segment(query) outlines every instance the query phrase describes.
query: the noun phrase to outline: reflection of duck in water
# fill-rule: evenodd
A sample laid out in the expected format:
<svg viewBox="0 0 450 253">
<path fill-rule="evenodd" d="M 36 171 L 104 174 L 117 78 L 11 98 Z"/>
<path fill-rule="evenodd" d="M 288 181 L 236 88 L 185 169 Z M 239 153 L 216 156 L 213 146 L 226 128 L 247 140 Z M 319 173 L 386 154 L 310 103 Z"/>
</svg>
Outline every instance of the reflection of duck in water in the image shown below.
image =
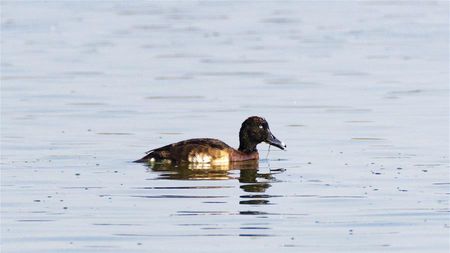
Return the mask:
<svg viewBox="0 0 450 253">
<path fill-rule="evenodd" d="M 250 160 L 250 161 L 222 164 L 212 164 L 190 163 L 173 164 L 171 163 L 149 163 L 148 165 L 151 170 L 156 172 L 160 172 L 159 178 L 163 179 L 196 180 L 223 180 L 230 179 L 234 178 L 229 171 L 234 170 L 241 170 L 241 175 L 243 171 L 257 171 L 259 164 L 258 160 Z"/>
<path fill-rule="evenodd" d="M 223 165 L 232 162 L 239 162 L 259 159 L 259 155 L 256 147 L 259 143 L 264 142 L 277 147 L 281 149 L 285 149 L 286 145 L 276 138 L 270 131 L 268 123 L 264 118 L 254 116 L 248 118 L 243 122 L 239 133 L 240 145 L 237 150 L 229 146 L 220 140 L 207 138 L 195 139 L 191 139 L 171 144 L 155 149 L 149 151 L 147 155 L 134 162 L 158 162 L 165 161 L 179 163 L 186 163 L 209 164 L 212 166 Z"/>
<path fill-rule="evenodd" d="M 181 164 L 161 163 L 150 163 L 146 166 L 150 168 L 147 170 L 159 173 L 158 178 L 161 179 L 188 180 L 218 180 L 237 179 L 243 184 L 241 187 L 244 191 L 253 192 L 264 192 L 270 185 L 267 183 L 276 180 L 272 175 L 285 171 L 282 169 L 278 169 L 276 173 L 272 172 L 266 173 L 261 173 L 259 170 L 259 162 L 252 160 L 250 161 L 239 162 L 220 165 L 201 164 L 185 163 Z M 233 171 L 239 171 L 239 177 Z"/>
<path fill-rule="evenodd" d="M 242 200 L 238 203 L 242 205 L 262 205 L 269 204 L 269 198 L 273 197 L 273 196 L 265 194 L 266 190 L 271 187 L 271 182 L 276 181 L 274 174 L 282 173 L 285 169 L 279 169 L 271 170 L 267 173 L 259 172 L 259 162 L 254 160 L 239 162 L 220 165 L 210 165 L 190 163 L 177 164 L 165 163 L 148 163 L 149 171 L 158 173 L 158 179 L 183 180 L 221 180 L 238 179 L 240 183 L 240 187 L 246 194 L 240 196 Z M 234 173 L 239 169 L 239 177 Z"/>
<path fill-rule="evenodd" d="M 240 188 L 244 190 L 246 192 L 265 192 L 265 190 L 272 186 L 267 182 L 269 182 L 274 179 L 273 178 L 272 173 L 259 173 L 258 170 L 241 170 L 240 175 L 239 182 L 242 183 L 246 183 L 240 186 Z M 262 182 L 257 179 L 265 179 Z"/>
</svg>

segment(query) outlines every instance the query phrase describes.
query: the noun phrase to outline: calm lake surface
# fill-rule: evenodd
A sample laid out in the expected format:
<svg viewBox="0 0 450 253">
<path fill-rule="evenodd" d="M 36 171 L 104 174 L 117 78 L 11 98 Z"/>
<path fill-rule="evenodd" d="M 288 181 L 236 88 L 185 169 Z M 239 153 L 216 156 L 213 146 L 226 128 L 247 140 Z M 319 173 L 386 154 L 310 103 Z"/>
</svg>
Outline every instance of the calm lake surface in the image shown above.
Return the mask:
<svg viewBox="0 0 450 253">
<path fill-rule="evenodd" d="M 255 4 L 240 2 L 115 2 L 1 1 L 1 252 L 51 252 L 407 252 L 448 252 L 450 248 L 449 87 L 449 5 L 448 1 L 428 2 L 267 2 Z M 261 161 L 255 166 L 233 166 L 227 170 L 208 170 L 180 169 L 131 163 L 150 149 L 188 138 L 201 137 L 219 138 L 234 147 L 238 147 L 238 132 L 243 119 L 258 114 L 267 119 L 274 134 L 288 145 L 287 152 L 259 144 Z"/>
</svg>

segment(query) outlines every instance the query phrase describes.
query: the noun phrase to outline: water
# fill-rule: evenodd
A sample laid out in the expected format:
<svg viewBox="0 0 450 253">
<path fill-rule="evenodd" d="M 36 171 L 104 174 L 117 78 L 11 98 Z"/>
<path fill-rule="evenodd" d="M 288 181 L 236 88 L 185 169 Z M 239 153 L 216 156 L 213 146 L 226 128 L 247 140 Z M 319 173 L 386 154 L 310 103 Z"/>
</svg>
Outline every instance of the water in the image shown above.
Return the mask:
<svg viewBox="0 0 450 253">
<path fill-rule="evenodd" d="M 2 1 L 1 104 L 1 242 L 2 252 L 253 252 L 448 252 L 450 247 L 449 178 L 449 30 L 448 2 L 266 2 L 257 4 L 238 2 L 55 2 L 28 2 Z M 219 138 L 234 147 L 238 147 L 238 130 L 243 120 L 252 115 L 265 116 L 274 134 L 289 146 L 286 152 L 260 144 L 260 164 L 210 170 L 176 169 L 165 166 L 153 167 L 131 163 L 149 149 L 188 138 L 201 137 Z"/>
</svg>

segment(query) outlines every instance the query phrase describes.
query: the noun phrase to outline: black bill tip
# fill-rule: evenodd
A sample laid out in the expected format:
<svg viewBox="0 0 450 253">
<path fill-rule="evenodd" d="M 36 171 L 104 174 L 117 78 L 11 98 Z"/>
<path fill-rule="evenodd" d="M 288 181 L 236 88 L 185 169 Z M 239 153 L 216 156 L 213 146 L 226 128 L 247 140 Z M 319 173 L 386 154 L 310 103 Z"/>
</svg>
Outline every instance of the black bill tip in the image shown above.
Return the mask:
<svg viewBox="0 0 450 253">
<path fill-rule="evenodd" d="M 266 140 L 266 144 L 267 143 L 276 147 L 280 148 L 281 150 L 285 150 L 287 146 L 286 145 L 285 143 L 277 139 L 273 134 L 269 133 L 268 139 Z"/>
</svg>

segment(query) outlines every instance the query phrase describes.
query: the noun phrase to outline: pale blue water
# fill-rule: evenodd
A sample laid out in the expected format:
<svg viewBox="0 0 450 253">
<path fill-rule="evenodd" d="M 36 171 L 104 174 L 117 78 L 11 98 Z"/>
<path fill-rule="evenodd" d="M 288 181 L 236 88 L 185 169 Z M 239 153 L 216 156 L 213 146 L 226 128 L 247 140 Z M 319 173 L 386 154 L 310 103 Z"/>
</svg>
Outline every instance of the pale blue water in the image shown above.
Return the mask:
<svg viewBox="0 0 450 253">
<path fill-rule="evenodd" d="M 240 2 L 75 2 L 1 1 L 1 252 L 282 252 L 446 252 L 450 249 L 449 176 L 449 2 L 267 2 L 255 4 Z M 272 148 L 267 157 L 267 144 L 259 145 L 261 160 L 257 169 L 207 172 L 173 171 L 131 163 L 149 149 L 184 139 L 199 137 L 219 138 L 233 146 L 238 147 L 238 130 L 243 120 L 253 114 L 267 118 L 274 134 L 288 145 L 286 153 Z"/>
</svg>

